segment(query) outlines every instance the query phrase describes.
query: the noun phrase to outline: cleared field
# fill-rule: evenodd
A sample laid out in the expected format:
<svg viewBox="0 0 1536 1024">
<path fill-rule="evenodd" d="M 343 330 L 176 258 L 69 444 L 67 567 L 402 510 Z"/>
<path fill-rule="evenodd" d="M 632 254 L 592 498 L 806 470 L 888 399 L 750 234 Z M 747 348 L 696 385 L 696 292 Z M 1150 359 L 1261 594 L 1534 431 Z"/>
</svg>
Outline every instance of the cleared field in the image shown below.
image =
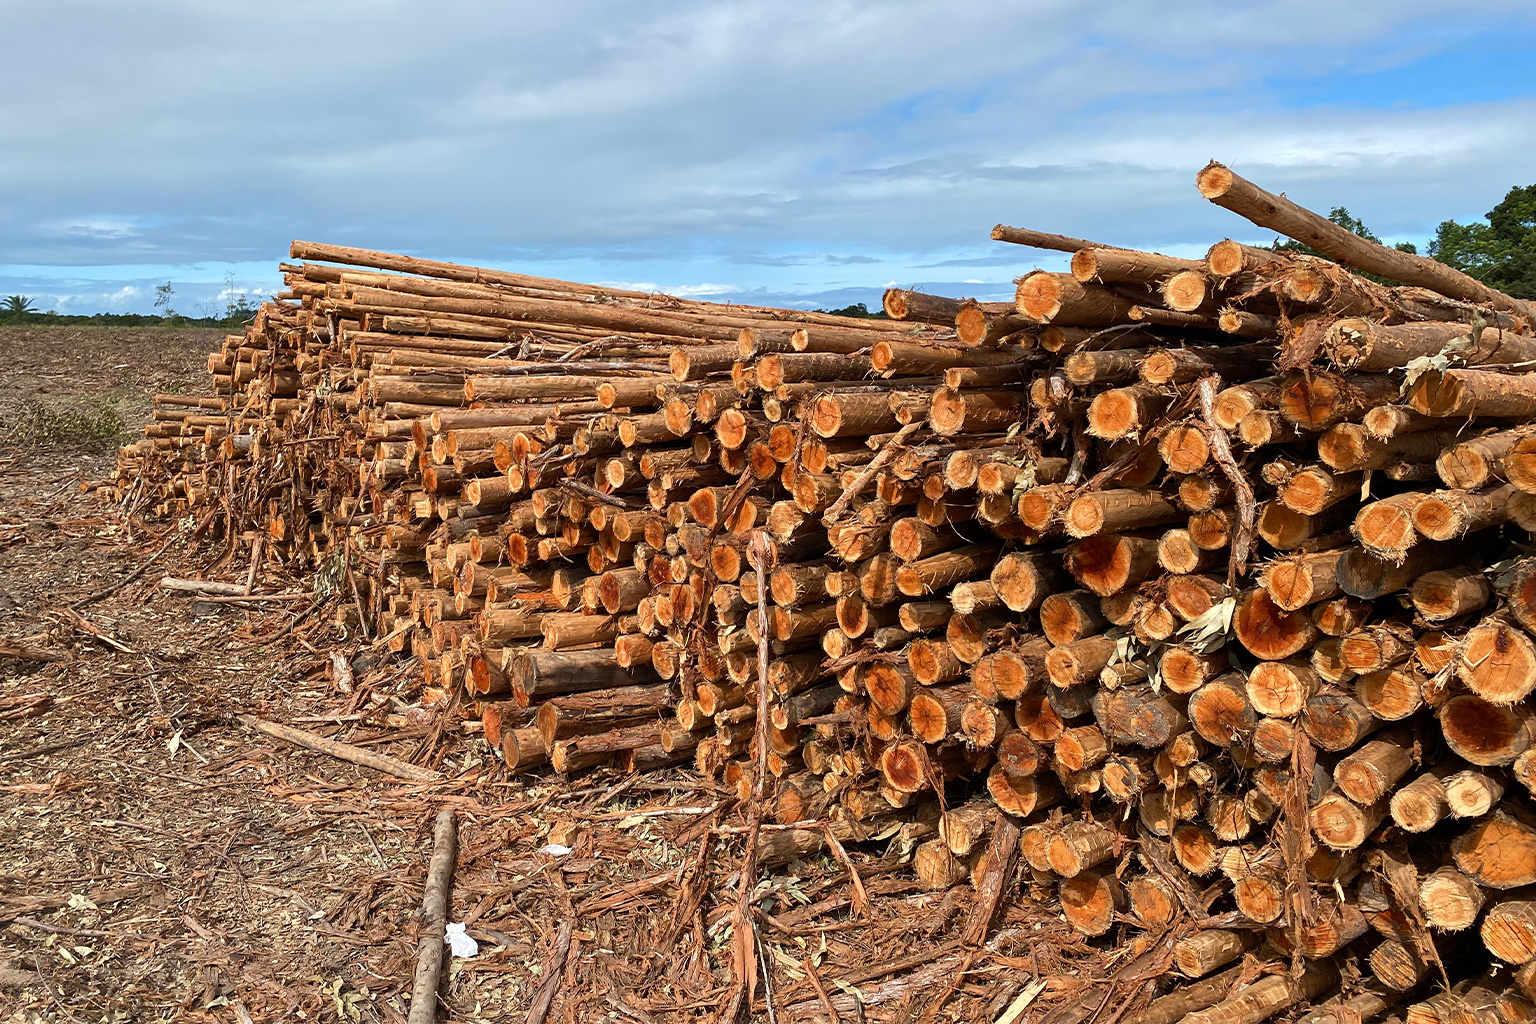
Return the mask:
<svg viewBox="0 0 1536 1024">
<path fill-rule="evenodd" d="M 156 392 L 177 392 L 202 385 L 207 350 L 221 339 L 223 331 L 202 329 L 0 325 L 0 449 L 85 449 L 111 452 L 123 437 L 137 434 L 150 410 L 149 396 Z"/>
<path fill-rule="evenodd" d="M 480 953 L 443 971 L 440 1017 L 457 1021 L 521 1020 L 549 972 L 562 922 L 580 922 L 571 932 L 551 1021 L 711 1019 L 733 983 L 717 967 L 727 953 L 744 818 L 717 786 L 689 772 L 652 773 L 643 780 L 601 770 L 572 786 L 544 777 L 508 780 L 496 754 L 475 734 L 443 732 L 444 719 L 412 712 L 418 674 L 402 675 L 397 663 L 370 667 L 365 643 L 339 643 L 328 621 L 293 613 L 242 610 L 171 595 L 157 586 L 162 575 L 245 578 L 222 545 L 195 548 L 168 522 L 146 522 L 79 491 L 112 469 L 117 442 L 109 430 L 0 441 L 0 1021 L 405 1021 L 418 936 L 418 915 L 437 808 L 452 804 L 460 813 L 450 920 L 466 922 Z M 779 994 L 814 999 L 807 972 L 850 980 L 882 1007 L 871 1006 L 871 1020 L 961 995 L 921 984 L 949 977 L 970 962 L 945 926 L 965 913 L 955 895 L 913 891 L 913 882 L 892 876 L 911 851 L 894 845 L 886 857 L 858 855 L 863 887 L 878 900 L 856 921 L 826 924 L 855 898 L 848 873 L 826 855 L 762 877 L 780 908 L 766 929 L 780 967 L 801 980 Z M 218 332 L 52 328 L 0 329 L 0 405 L 8 429 L 22 410 L 112 409 L 129 433 L 141 426 L 150 394 L 191 390 Z M 1057 921 L 1012 913 L 1000 953 L 1054 977 L 1047 995 L 1069 992 L 1112 966 Z M 237 714 L 254 714 L 368 749 L 437 766 L 453 781 L 426 788 L 267 739 L 238 723 Z M 345 693 L 327 676 L 333 644 L 351 653 L 357 682 Z M 679 937 L 693 936 L 716 954 L 678 960 Z M 273 590 L 308 586 L 265 569 L 260 578 Z M 1024 970 L 1000 989 L 1011 996 L 1030 979 Z"/>
</svg>

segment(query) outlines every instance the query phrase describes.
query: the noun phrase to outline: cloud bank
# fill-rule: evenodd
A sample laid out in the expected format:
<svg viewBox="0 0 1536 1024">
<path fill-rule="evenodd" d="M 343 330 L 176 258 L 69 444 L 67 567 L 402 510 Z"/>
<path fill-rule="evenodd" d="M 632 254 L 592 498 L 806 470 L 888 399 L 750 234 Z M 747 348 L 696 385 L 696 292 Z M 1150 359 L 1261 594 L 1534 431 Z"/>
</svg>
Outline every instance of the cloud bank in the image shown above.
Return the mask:
<svg viewBox="0 0 1536 1024">
<path fill-rule="evenodd" d="M 215 296 L 232 270 L 243 288 L 270 289 L 290 238 L 313 238 L 589 280 L 633 282 L 693 296 L 805 305 L 874 301 L 887 281 L 986 298 L 1006 297 L 1015 274 L 1054 257 L 989 241 L 998 220 L 1192 256 L 1227 234 L 1256 241 L 1252 227 L 1198 199 L 1192 174 L 1213 157 L 1315 209 L 1345 204 L 1385 239 L 1424 239 L 1440 219 L 1479 217 L 1511 186 L 1536 180 L 1528 145 L 1536 130 L 1536 95 L 1528 84 L 1536 11 L 1518 2 L 1215 3 L 882 3 L 377 3 L 93 2 L 8 4 L 8 59 L 0 68 L 0 113 L 9 129 L 0 164 L 0 293 L 39 294 L 66 311 L 149 309 L 154 285 L 172 279 L 187 307 Z"/>
</svg>

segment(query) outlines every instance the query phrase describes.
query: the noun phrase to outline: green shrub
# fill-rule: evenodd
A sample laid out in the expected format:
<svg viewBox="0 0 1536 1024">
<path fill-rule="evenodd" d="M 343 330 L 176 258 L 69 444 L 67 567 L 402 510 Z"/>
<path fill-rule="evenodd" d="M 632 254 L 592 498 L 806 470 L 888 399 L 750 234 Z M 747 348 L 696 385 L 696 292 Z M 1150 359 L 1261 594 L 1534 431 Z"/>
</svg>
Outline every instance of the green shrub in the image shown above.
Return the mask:
<svg viewBox="0 0 1536 1024">
<path fill-rule="evenodd" d="M 77 400 L 63 406 L 50 406 L 35 399 L 23 399 L 6 432 L 6 440 L 11 444 L 34 448 L 93 447 L 112 447 L 121 443 L 125 430 L 125 424 L 114 403 L 104 396 Z"/>
</svg>

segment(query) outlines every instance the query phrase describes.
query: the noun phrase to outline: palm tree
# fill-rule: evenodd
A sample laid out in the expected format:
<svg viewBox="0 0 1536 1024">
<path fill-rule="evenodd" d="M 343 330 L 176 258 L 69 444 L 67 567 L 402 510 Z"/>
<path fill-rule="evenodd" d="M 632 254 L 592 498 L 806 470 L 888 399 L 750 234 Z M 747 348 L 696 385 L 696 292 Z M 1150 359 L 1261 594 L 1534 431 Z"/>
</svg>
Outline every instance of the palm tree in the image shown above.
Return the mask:
<svg viewBox="0 0 1536 1024">
<path fill-rule="evenodd" d="M 29 296 L 20 295 L 12 295 L 5 298 L 3 305 L 0 305 L 0 311 L 7 315 L 18 315 L 36 311 Z"/>
</svg>

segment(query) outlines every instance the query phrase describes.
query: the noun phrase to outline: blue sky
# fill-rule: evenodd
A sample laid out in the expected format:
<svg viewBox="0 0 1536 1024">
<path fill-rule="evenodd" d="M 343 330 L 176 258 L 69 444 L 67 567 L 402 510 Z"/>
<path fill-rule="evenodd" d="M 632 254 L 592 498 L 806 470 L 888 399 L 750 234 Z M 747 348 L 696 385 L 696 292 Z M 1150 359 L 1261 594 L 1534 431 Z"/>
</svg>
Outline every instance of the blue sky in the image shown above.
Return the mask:
<svg viewBox="0 0 1536 1024">
<path fill-rule="evenodd" d="M 180 312 L 221 308 L 227 279 L 254 295 L 272 291 L 290 238 L 308 238 L 716 299 L 810 306 L 872 303 L 889 283 L 987 299 L 1007 298 L 1015 275 L 1065 258 L 990 241 L 991 225 L 1004 222 L 1190 256 L 1222 237 L 1269 240 L 1194 192 L 1193 173 L 1212 157 L 1316 210 L 1344 204 L 1386 239 L 1424 241 L 1442 218 L 1478 218 L 1513 185 L 1536 182 L 1535 6 L 1528 2 L 1146 2 L 680 3 L 139 2 L 4 3 L 8 58 L 0 67 L 0 294 L 24 293 L 61 312 L 150 311 L 155 283 L 173 281 Z"/>
</svg>

